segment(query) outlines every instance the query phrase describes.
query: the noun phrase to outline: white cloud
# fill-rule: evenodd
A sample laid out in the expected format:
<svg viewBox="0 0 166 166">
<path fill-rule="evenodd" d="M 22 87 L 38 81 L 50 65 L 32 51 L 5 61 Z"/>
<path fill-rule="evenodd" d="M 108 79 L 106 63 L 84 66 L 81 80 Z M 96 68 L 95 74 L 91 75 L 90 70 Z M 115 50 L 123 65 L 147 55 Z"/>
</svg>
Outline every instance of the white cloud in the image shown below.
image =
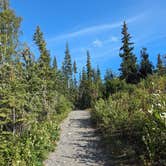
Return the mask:
<svg viewBox="0 0 166 166">
<path fill-rule="evenodd" d="M 84 28 L 74 32 L 69 33 L 62 35 L 57 36 L 51 39 L 49 39 L 50 42 L 59 41 L 59 40 L 73 38 L 81 36 L 86 35 L 102 32 L 103 31 L 112 29 L 121 27 L 123 22 L 123 19 L 122 21 L 114 23 L 103 24 L 97 25 L 92 26 Z M 139 15 L 138 15 L 134 17 L 130 18 L 126 20 L 127 23 L 131 23 L 136 21 L 143 16 L 145 15 L 143 14 Z"/>
<path fill-rule="evenodd" d="M 112 37 L 106 40 L 102 40 L 104 41 L 97 39 L 92 42 L 93 47 L 101 47 L 105 44 L 112 42 L 115 43 L 119 41 L 118 37 L 114 36 L 112 36 Z"/>
<path fill-rule="evenodd" d="M 101 40 L 97 39 L 94 41 L 92 42 L 94 43 L 92 43 L 94 47 L 102 47 L 103 43 Z"/>
<path fill-rule="evenodd" d="M 119 37 L 113 36 L 111 38 L 112 43 L 113 42 L 118 42 L 119 39 L 117 38 Z"/>
</svg>

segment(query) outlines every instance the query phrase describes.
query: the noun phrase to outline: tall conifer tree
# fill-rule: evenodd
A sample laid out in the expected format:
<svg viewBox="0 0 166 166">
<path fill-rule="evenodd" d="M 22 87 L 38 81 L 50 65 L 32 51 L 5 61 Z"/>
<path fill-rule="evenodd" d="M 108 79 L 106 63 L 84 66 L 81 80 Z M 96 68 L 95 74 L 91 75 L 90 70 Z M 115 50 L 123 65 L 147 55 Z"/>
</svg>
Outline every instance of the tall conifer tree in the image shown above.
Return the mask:
<svg viewBox="0 0 166 166">
<path fill-rule="evenodd" d="M 76 89 L 77 83 L 76 76 L 77 72 L 77 68 L 76 61 L 74 61 L 73 66 L 74 79 L 74 85 Z"/>
<path fill-rule="evenodd" d="M 131 42 L 131 36 L 128 32 L 128 30 L 126 22 L 124 22 L 122 30 L 122 36 L 123 34 L 122 43 L 122 47 L 120 49 L 120 57 L 122 58 L 121 69 L 120 67 L 121 74 L 121 78 L 126 80 L 127 83 L 137 83 L 138 79 L 137 74 L 137 69 L 136 58 L 134 54 L 133 53 L 134 48 L 133 45 L 134 43 Z"/>
<path fill-rule="evenodd" d="M 51 72 L 50 59 L 50 55 L 46 47 L 46 43 L 44 39 L 42 31 L 41 31 L 39 26 L 37 26 L 36 31 L 34 34 L 33 39 L 35 43 L 38 47 L 40 54 L 39 60 L 38 63 L 38 69 L 37 73 L 39 77 L 41 82 L 40 87 L 41 87 L 40 90 L 42 94 L 43 106 L 43 110 L 40 116 L 41 120 L 47 115 L 48 115 L 49 111 L 49 107 L 50 107 L 48 100 L 48 96 L 50 95 L 50 88 L 48 87 L 52 86 L 53 82 L 54 81 L 50 79 Z"/>
<path fill-rule="evenodd" d="M 53 63 L 53 69 L 56 70 L 57 70 L 58 66 L 57 68 L 57 61 L 56 56 L 54 56 Z"/>
<path fill-rule="evenodd" d="M 166 74 L 166 64 L 164 64 L 164 59 L 166 62 L 165 58 L 166 60 L 166 56 L 163 56 L 163 59 L 162 56 L 159 54 L 158 53 L 157 60 L 157 71 L 159 75 L 163 75 Z"/>
<path fill-rule="evenodd" d="M 87 71 L 87 78 L 90 83 L 92 80 L 92 70 L 91 63 L 90 54 L 88 50 L 87 52 L 87 65 L 86 63 Z"/>
<path fill-rule="evenodd" d="M 71 57 L 69 49 L 68 43 L 66 43 L 66 47 L 65 56 L 62 66 L 62 71 L 64 76 L 66 80 L 67 86 L 69 89 L 71 87 L 72 75 L 72 66 Z"/>
<path fill-rule="evenodd" d="M 142 48 L 141 53 L 141 62 L 139 71 L 140 73 L 141 78 L 146 78 L 148 75 L 153 73 L 153 66 L 151 62 L 149 60 L 149 55 L 147 53 L 147 49 L 146 48 Z"/>
<path fill-rule="evenodd" d="M 1 63 L 9 63 L 16 57 L 14 57 L 17 53 L 16 49 L 18 45 L 18 37 L 20 33 L 20 29 L 19 31 L 21 20 L 22 20 L 21 17 L 17 17 L 15 13 L 12 9 L 10 9 L 9 5 L 9 1 L 7 0 L 1 0 L 0 3 L 0 48 L 1 46 L 0 53 L 0 59 Z"/>
</svg>

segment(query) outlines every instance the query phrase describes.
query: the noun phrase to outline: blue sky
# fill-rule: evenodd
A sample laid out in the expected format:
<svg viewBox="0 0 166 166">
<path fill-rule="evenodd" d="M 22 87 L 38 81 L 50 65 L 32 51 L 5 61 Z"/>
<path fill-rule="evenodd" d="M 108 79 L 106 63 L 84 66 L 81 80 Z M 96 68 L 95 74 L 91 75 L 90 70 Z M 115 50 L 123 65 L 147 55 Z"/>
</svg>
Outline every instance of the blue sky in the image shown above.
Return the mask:
<svg viewBox="0 0 166 166">
<path fill-rule="evenodd" d="M 140 50 L 143 46 L 147 48 L 152 62 L 156 63 L 156 57 L 158 53 L 162 54 L 166 53 L 166 0 L 90 0 L 11 0 L 12 9 L 13 7 L 17 14 L 23 18 L 21 29 L 23 32 L 21 39 L 29 44 L 34 52 L 37 54 L 35 45 L 33 44 L 32 39 L 36 26 L 40 25 L 47 42 L 47 47 L 50 51 L 52 56 L 56 55 L 59 67 L 61 64 L 64 57 L 65 44 L 68 40 L 72 59 L 76 61 L 80 69 L 86 64 L 86 50 L 90 51 L 93 66 L 96 67 L 98 64 L 103 74 L 107 68 L 111 68 L 115 73 L 117 72 L 121 61 L 118 54 L 121 43 L 121 31 L 122 23 L 125 19 L 128 24 L 129 31 L 132 36 L 132 40 L 135 44 L 135 53 L 138 57 L 139 61 Z"/>
</svg>

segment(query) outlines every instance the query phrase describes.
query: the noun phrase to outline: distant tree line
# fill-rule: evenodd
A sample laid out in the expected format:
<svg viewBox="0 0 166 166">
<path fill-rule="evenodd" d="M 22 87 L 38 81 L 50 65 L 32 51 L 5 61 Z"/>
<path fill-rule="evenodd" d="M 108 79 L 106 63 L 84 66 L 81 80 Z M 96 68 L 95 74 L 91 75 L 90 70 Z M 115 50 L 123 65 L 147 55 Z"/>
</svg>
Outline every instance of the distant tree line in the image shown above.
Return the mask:
<svg viewBox="0 0 166 166">
<path fill-rule="evenodd" d="M 141 60 L 140 64 L 138 64 L 136 55 L 133 53 L 134 49 L 134 44 L 131 40 L 131 36 L 128 32 L 128 30 L 126 22 L 124 22 L 122 29 L 122 45 L 120 49 L 120 52 L 119 56 L 120 56 L 122 60 L 119 71 L 120 71 L 120 75 L 119 76 L 115 76 L 112 71 L 108 69 L 105 74 L 104 80 L 101 79 L 101 75 L 99 67 L 97 69 L 93 69 L 91 65 L 90 56 L 89 52 L 87 52 L 87 57 L 86 70 L 83 68 L 79 82 L 79 92 L 78 99 L 79 105 L 82 109 L 83 108 L 91 107 L 96 100 L 100 98 L 107 98 L 112 94 L 118 91 L 119 90 L 124 88 L 123 81 L 120 80 L 124 80 L 127 84 L 138 84 L 142 79 L 146 79 L 149 75 L 157 74 L 158 75 L 165 75 L 166 73 L 166 55 L 161 56 L 160 53 L 157 57 L 157 62 L 156 69 L 154 66 L 150 60 L 149 61 L 149 56 L 146 48 L 142 48 L 140 52 Z"/>
</svg>

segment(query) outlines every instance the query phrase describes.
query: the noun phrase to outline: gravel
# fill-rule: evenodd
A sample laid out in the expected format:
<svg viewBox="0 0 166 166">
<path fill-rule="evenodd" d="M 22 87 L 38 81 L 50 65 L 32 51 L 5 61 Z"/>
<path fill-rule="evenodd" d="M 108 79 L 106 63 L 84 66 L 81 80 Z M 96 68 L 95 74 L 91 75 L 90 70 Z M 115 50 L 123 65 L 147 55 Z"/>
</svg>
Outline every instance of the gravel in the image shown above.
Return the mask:
<svg viewBox="0 0 166 166">
<path fill-rule="evenodd" d="M 99 146 L 100 140 L 99 136 L 97 135 L 96 131 L 92 126 L 90 115 L 90 111 L 75 110 L 77 111 L 72 111 L 69 115 L 67 119 L 65 119 L 61 126 L 61 130 L 60 141 L 59 141 L 55 151 L 49 155 L 47 160 L 44 163 L 45 166 L 102 166 L 107 165 L 103 163 L 105 158 L 104 154 Z"/>
</svg>

